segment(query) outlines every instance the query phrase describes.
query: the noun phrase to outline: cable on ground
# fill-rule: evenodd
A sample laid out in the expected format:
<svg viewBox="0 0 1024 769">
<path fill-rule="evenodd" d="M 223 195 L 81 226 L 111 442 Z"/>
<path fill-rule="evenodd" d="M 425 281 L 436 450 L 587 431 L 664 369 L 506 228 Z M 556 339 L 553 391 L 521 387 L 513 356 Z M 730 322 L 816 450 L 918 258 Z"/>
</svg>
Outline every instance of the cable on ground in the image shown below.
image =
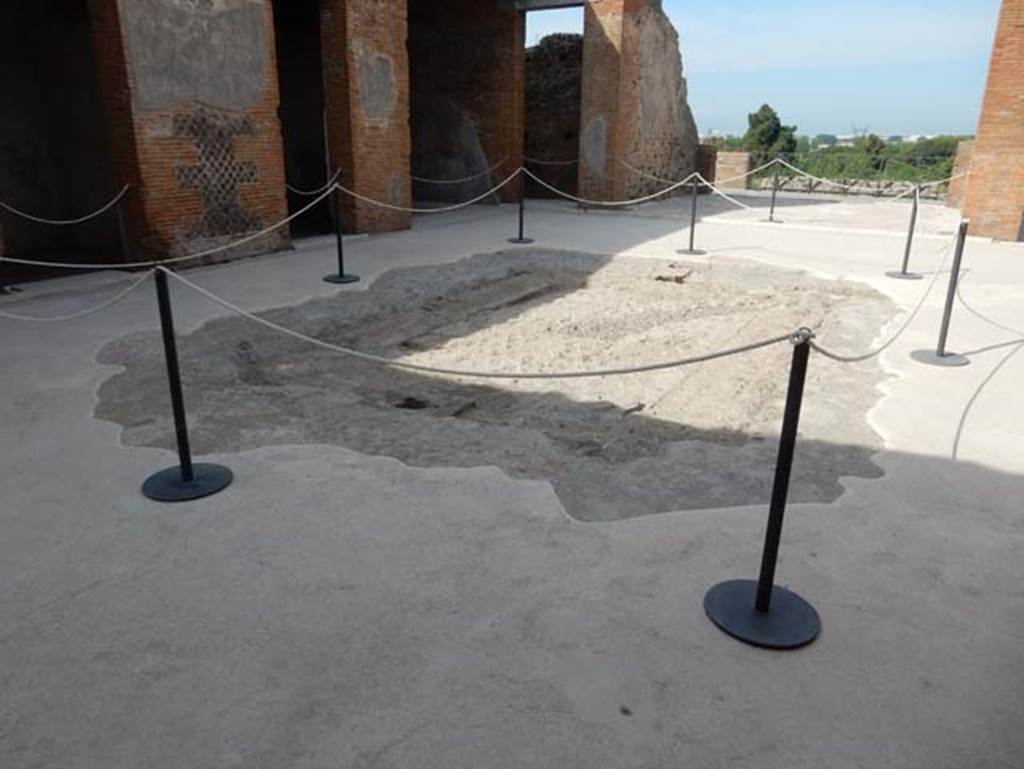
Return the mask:
<svg viewBox="0 0 1024 769">
<path fill-rule="evenodd" d="M 0 201 L 0 207 L 15 215 L 27 220 L 43 224 L 57 226 L 65 226 L 76 225 L 100 216 L 118 204 L 130 188 L 131 184 L 126 184 L 115 197 L 99 209 L 89 214 L 73 219 L 60 220 L 41 217 L 27 213 Z"/>
<path fill-rule="evenodd" d="M 49 323 L 64 322 L 79 319 L 99 312 L 123 300 L 138 288 L 153 274 L 153 269 L 145 273 L 125 289 L 109 299 L 91 308 L 73 314 L 51 317 L 40 317 L 21 315 L 0 310 L 0 317 L 23 322 Z"/>
<path fill-rule="evenodd" d="M 224 308 L 267 328 L 318 347 L 372 363 L 392 368 L 426 373 L 478 379 L 496 379 L 513 380 L 520 379 L 541 380 L 593 378 L 634 374 L 677 368 L 745 353 L 786 341 L 802 341 L 814 335 L 805 328 L 774 337 L 718 351 L 660 363 L 637 366 L 580 371 L 538 372 L 502 372 L 453 369 L 408 363 L 336 345 L 287 328 L 247 311 L 218 296 L 176 273 L 161 267 L 156 267 L 172 278 Z"/>
<path fill-rule="evenodd" d="M 578 164 L 579 162 L 578 158 L 563 160 L 546 160 L 524 157 L 522 161 L 538 165 L 559 166 L 566 166 Z"/>
</svg>

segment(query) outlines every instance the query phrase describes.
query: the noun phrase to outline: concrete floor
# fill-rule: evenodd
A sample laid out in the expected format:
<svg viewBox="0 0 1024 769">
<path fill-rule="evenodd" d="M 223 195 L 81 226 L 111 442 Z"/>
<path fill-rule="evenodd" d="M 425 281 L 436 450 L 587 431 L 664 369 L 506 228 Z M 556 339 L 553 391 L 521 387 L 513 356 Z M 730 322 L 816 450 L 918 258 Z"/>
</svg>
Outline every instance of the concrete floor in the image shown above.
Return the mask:
<svg viewBox="0 0 1024 769">
<path fill-rule="evenodd" d="M 96 317 L 48 327 L 0 320 L 0 479 L 0 766 L 90 769 L 153 767 L 597 767 L 1019 767 L 1024 746 L 1024 407 L 1019 396 L 1024 354 L 1004 362 L 1013 336 L 956 307 L 950 347 L 973 360 L 965 369 L 932 368 L 911 361 L 909 352 L 934 345 L 945 287 L 942 275 L 914 324 L 880 359 L 888 377 L 868 418 L 886 446 L 874 459 L 885 476 L 844 480 L 845 494 L 833 503 L 790 506 L 778 577 L 817 605 L 825 627 L 818 642 L 796 653 L 763 652 L 727 638 L 703 616 L 702 595 L 718 580 L 755 575 L 766 513 L 762 506 L 666 513 L 617 522 L 581 523 L 567 516 L 548 482 L 511 479 L 493 468 L 421 468 L 332 446 L 271 446 L 215 457 L 236 471 L 236 483 L 217 497 L 172 507 L 149 502 L 136 491 L 145 475 L 174 461 L 169 451 L 120 445 L 120 426 L 94 418 L 98 387 L 118 370 L 95 362 L 100 348 L 126 333 L 151 331 L 157 323 L 151 286 Z M 925 206 L 913 262 L 927 280 L 907 283 L 883 277 L 900 259 L 907 206 L 866 201 L 824 202 L 785 199 L 779 226 L 762 223 L 764 211 L 736 211 L 704 199 L 697 240 L 711 262 L 740 258 L 869 284 L 905 309 L 914 306 L 941 260 L 957 217 L 939 206 Z M 685 241 L 677 200 L 624 213 L 581 213 L 560 203 L 530 203 L 527 230 L 541 245 L 632 258 L 672 258 Z M 369 279 L 389 269 L 442 262 L 500 249 L 514 228 L 514 207 L 480 208 L 418 221 L 414 231 L 351 241 L 350 268 Z M 252 310 L 265 310 L 334 294 L 319 278 L 333 267 L 331 241 L 321 238 L 288 253 L 188 271 L 187 277 Z M 969 241 L 963 297 L 997 322 L 1024 330 L 1024 245 Z M 109 275 L 68 278 L 3 298 L 0 309 L 51 316 L 101 301 L 129 278 Z M 179 330 L 186 335 L 225 311 L 176 286 L 174 296 Z M 842 366 L 815 355 L 810 365 L 819 372 Z M 843 337 L 823 335 L 821 343 L 840 348 Z"/>
</svg>

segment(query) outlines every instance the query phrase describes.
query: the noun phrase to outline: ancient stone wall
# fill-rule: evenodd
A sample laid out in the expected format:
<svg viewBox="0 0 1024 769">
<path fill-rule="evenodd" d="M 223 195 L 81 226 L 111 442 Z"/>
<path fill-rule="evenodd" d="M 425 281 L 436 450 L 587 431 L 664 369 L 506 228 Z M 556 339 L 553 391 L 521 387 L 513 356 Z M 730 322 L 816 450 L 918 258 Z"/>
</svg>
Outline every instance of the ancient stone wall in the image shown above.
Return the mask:
<svg viewBox="0 0 1024 769">
<path fill-rule="evenodd" d="M 128 207 L 136 245 L 155 257 L 184 254 L 227 243 L 286 217 L 272 14 L 269 0 L 211 0 L 200 4 L 191 0 L 90 0 L 108 123 L 116 146 L 114 154 L 120 176 L 135 184 Z M 265 251 L 287 242 L 287 229 L 275 232 L 251 248 Z"/>
<path fill-rule="evenodd" d="M 964 215 L 970 219 L 972 233 L 1007 240 L 1024 240 L 1024 0 L 1003 0 L 986 89 L 963 205 Z"/>
<path fill-rule="evenodd" d="M 417 198 L 460 201 L 486 190 L 519 166 L 523 150 L 523 100 L 524 14 L 503 0 L 449 0 L 441 10 L 435 0 L 409 0 L 409 44 L 411 84 L 412 168 L 415 176 L 443 180 L 458 179 L 482 173 L 504 159 L 505 163 L 491 175 L 464 185 L 416 184 Z M 505 201 L 517 199 L 518 182 L 511 183 L 500 194 Z"/>
<path fill-rule="evenodd" d="M 553 161 L 547 164 L 527 162 L 527 167 L 557 188 L 573 194 L 577 191 L 578 168 L 575 162 L 578 158 L 583 57 L 583 36 L 576 34 L 555 34 L 544 37 L 537 45 L 527 49 L 525 63 L 525 156 L 531 159 Z M 530 196 L 552 197 L 556 194 L 532 181 L 526 190 Z"/>
<path fill-rule="evenodd" d="M 749 177 L 741 178 L 736 178 L 748 173 L 754 167 L 751 153 L 743 151 L 718 151 L 716 157 L 715 180 L 724 180 L 717 185 L 724 189 L 747 189 L 749 184 Z"/>
<path fill-rule="evenodd" d="M 698 138 L 695 124 L 687 102 L 686 82 L 683 76 L 678 34 L 662 10 L 660 0 L 594 0 L 585 6 L 584 59 L 581 129 L 580 191 L 586 198 L 621 198 L 641 194 L 664 184 L 645 177 L 639 171 L 666 179 L 681 179 L 696 169 Z"/>
</svg>

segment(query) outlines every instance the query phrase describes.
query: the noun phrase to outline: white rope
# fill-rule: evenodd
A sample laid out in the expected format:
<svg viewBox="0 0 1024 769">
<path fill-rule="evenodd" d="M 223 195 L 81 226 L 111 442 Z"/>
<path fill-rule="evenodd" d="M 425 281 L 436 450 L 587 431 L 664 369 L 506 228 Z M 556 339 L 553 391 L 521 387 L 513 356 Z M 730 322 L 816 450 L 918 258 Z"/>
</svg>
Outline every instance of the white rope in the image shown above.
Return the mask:
<svg viewBox="0 0 1024 769">
<path fill-rule="evenodd" d="M 737 206 L 746 210 L 753 210 L 751 206 L 748 206 L 727 194 L 711 183 L 698 173 L 697 176 L 701 183 L 711 189 L 713 193 L 718 195 Z"/>
<path fill-rule="evenodd" d="M 354 198 L 382 208 L 414 214 L 434 214 L 454 211 L 471 206 L 495 194 L 517 177 L 523 169 L 517 169 L 499 184 L 486 192 L 468 201 L 450 206 L 424 209 L 399 206 L 370 198 L 354 191 L 350 190 L 339 184 L 338 189 Z"/>
<path fill-rule="evenodd" d="M 407 363 L 332 344 L 287 328 L 249 312 L 235 305 L 171 271 L 157 267 L 171 277 L 219 305 L 262 326 L 315 346 L 362 360 L 392 368 L 435 374 L 481 379 L 524 379 L 539 380 L 592 378 L 633 374 L 670 369 L 714 360 L 755 350 L 789 340 L 804 339 L 808 332 L 804 329 L 732 348 L 671 361 L 639 366 L 582 371 L 540 372 L 501 372 L 452 369 Z"/>
<path fill-rule="evenodd" d="M 823 347 L 812 339 L 811 344 L 816 351 L 837 362 L 850 363 L 862 362 L 878 356 L 896 342 L 909 327 L 919 313 L 942 273 L 952 247 L 952 241 L 942 248 L 943 259 L 941 263 L 917 304 L 902 325 L 893 335 L 890 339 L 880 346 L 864 354 L 858 355 L 844 355 L 833 352 Z"/>
<path fill-rule="evenodd" d="M 73 219 L 61 220 L 43 218 L 22 211 L 0 201 L 0 207 L 15 215 L 30 221 L 43 224 L 58 226 L 67 226 L 79 224 L 99 216 L 114 207 L 123 197 L 131 186 L 127 183 L 115 197 L 98 210 L 84 216 Z"/>
<path fill-rule="evenodd" d="M 675 184 L 677 180 L 666 179 L 644 171 L 635 167 L 624 161 L 618 160 L 617 162 L 628 170 L 638 175 L 663 184 Z"/>
<path fill-rule="evenodd" d="M 584 205 L 596 207 L 619 207 L 639 204 L 656 199 L 690 183 L 693 178 L 700 176 L 696 172 L 685 179 L 667 188 L 653 194 L 631 200 L 617 201 L 599 201 L 578 197 L 565 192 L 551 185 L 537 176 L 527 168 L 522 168 L 523 172 L 538 183 L 560 196 L 567 199 Z"/>
<path fill-rule="evenodd" d="M 566 166 L 578 164 L 579 160 L 578 159 L 571 159 L 559 161 L 535 159 L 528 157 L 523 157 L 524 162 L 540 165 L 559 166 Z"/>
<path fill-rule="evenodd" d="M 125 289 L 109 299 L 91 308 L 73 314 L 51 317 L 38 317 L 21 315 L 0 310 L 0 316 L 8 319 L 25 322 L 50 323 L 76 320 L 99 312 L 121 301 L 138 288 L 153 274 L 152 269 L 144 274 Z"/>
<path fill-rule="evenodd" d="M 850 191 L 859 190 L 869 193 L 876 194 L 879 190 L 861 186 L 856 184 L 852 185 L 845 185 L 841 183 L 822 178 L 811 174 L 791 164 L 787 161 L 780 158 L 778 162 L 796 173 L 820 183 L 830 185 L 837 188 Z"/>
<path fill-rule="evenodd" d="M 281 227 L 307 212 L 332 193 L 336 185 L 302 208 L 284 219 L 260 231 L 228 244 L 196 253 L 160 260 L 126 263 L 75 263 L 28 260 L 0 256 L 0 263 L 5 262 L 23 265 L 82 270 L 123 269 L 154 267 L 161 264 L 174 264 L 219 253 L 256 240 Z"/>
<path fill-rule="evenodd" d="M 322 186 L 314 190 L 303 190 L 286 183 L 286 188 L 295 194 L 302 196 L 311 196 L 318 195 L 330 188 L 337 180 L 341 172 L 340 167 L 329 180 Z"/>
<path fill-rule="evenodd" d="M 504 158 L 486 170 L 467 177 L 456 179 L 433 179 L 411 175 L 410 179 L 423 183 L 442 185 L 450 185 L 466 183 L 485 176 L 489 176 L 508 161 Z"/>
</svg>

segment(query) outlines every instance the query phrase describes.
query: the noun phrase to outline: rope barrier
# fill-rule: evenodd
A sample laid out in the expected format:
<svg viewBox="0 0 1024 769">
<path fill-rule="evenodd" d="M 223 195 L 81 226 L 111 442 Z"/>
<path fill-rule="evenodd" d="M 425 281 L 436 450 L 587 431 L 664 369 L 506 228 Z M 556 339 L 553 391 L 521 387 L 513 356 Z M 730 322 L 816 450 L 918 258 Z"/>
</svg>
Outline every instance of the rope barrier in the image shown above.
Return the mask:
<svg viewBox="0 0 1024 769">
<path fill-rule="evenodd" d="M 16 264 L 66 269 L 91 270 L 114 269 L 122 270 L 136 268 L 155 267 L 162 264 L 175 264 L 216 254 L 256 240 L 285 225 L 310 210 L 333 192 L 336 185 L 302 208 L 284 219 L 258 232 L 224 245 L 196 253 L 160 260 L 125 263 L 76 263 L 29 260 L 0 256 L 0 263 L 7 262 Z"/>
<path fill-rule="evenodd" d="M 47 323 L 64 322 L 79 319 L 99 312 L 121 301 L 137 289 L 153 274 L 152 269 L 144 274 L 125 289 L 109 299 L 91 308 L 73 314 L 51 317 L 38 317 L 21 315 L 0 310 L 0 316 L 12 320 L 26 322 Z"/>
<path fill-rule="evenodd" d="M 615 201 L 599 201 L 578 197 L 565 192 L 553 186 L 537 176 L 527 168 L 521 168 L 522 172 L 544 187 L 566 199 L 585 205 L 595 207 L 621 207 L 643 203 L 656 199 L 690 183 L 694 177 L 699 176 L 696 172 L 685 179 L 667 188 L 653 194 L 631 200 Z"/>
<path fill-rule="evenodd" d="M 493 195 L 502 189 L 518 176 L 523 169 L 519 168 L 495 187 L 480 195 L 468 201 L 450 206 L 424 209 L 399 206 L 370 198 L 348 189 L 341 185 L 337 185 L 338 189 L 354 198 L 382 208 L 403 212 L 417 214 L 434 214 L 454 211 L 471 206 Z"/>
<path fill-rule="evenodd" d="M 710 189 L 713 193 L 718 195 L 737 206 L 746 210 L 753 210 L 751 206 L 748 206 L 727 194 L 721 190 L 698 173 L 697 176 L 701 183 Z"/>
<path fill-rule="evenodd" d="M 295 194 L 302 196 L 312 196 L 320 194 L 330 188 L 337 180 L 342 170 L 339 168 L 324 185 L 314 190 L 303 190 L 286 183 L 286 188 Z"/>
<path fill-rule="evenodd" d="M 507 162 L 508 158 L 504 158 L 486 170 L 470 176 L 458 179 L 433 179 L 411 175 L 409 176 L 412 180 L 424 183 L 443 185 L 450 184 L 460 184 L 469 182 L 485 176 L 489 176 Z"/>
<path fill-rule="evenodd" d="M 559 166 L 566 166 L 578 164 L 579 162 L 578 158 L 559 161 L 535 159 L 528 157 L 523 157 L 524 162 L 540 165 Z"/>
<path fill-rule="evenodd" d="M 919 301 L 901 327 L 894 333 L 890 339 L 875 349 L 860 355 L 844 355 L 829 350 L 815 341 L 811 341 L 812 348 L 826 357 L 835 361 L 843 363 L 853 363 L 866 361 L 879 355 L 895 343 L 910 326 L 923 307 L 942 273 L 949 256 L 953 243 L 949 242 L 940 252 L 943 256 L 941 264 L 923 293 Z"/>
<path fill-rule="evenodd" d="M 115 206 L 124 196 L 132 185 L 126 183 L 119 193 L 111 200 L 98 210 L 84 216 L 72 219 L 63 220 L 49 219 L 29 214 L 0 201 L 0 207 L 17 216 L 33 222 L 56 226 L 67 226 L 76 225 L 100 216 Z"/>
<path fill-rule="evenodd" d="M 726 349 L 665 362 L 638 366 L 579 371 L 539 372 L 501 372 L 454 369 L 407 363 L 333 344 L 287 328 L 245 310 L 181 276 L 162 267 L 156 267 L 161 271 L 222 307 L 267 328 L 318 347 L 372 363 L 391 368 L 434 374 L 480 379 L 493 379 L 514 380 L 518 379 L 539 380 L 591 378 L 627 375 L 683 367 L 749 352 L 789 340 L 803 339 L 807 332 L 803 329 L 774 337 Z"/>
</svg>

